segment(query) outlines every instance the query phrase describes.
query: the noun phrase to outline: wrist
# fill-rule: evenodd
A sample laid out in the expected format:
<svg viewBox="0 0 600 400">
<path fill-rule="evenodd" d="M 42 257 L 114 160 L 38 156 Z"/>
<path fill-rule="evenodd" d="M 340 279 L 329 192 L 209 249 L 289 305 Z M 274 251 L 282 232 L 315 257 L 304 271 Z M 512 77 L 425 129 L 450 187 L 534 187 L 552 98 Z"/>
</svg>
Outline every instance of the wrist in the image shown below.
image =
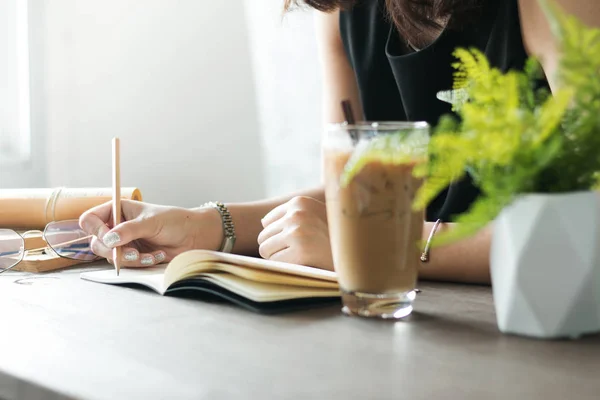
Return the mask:
<svg viewBox="0 0 600 400">
<path fill-rule="evenodd" d="M 232 252 L 236 241 L 235 228 L 232 217 L 227 206 L 220 202 L 215 202 L 211 201 L 202 205 L 200 209 L 210 209 L 217 212 L 220 218 L 221 224 L 221 243 L 218 247 L 217 250 L 221 252 L 230 253 Z"/>
<path fill-rule="evenodd" d="M 194 228 L 193 233 L 194 249 L 205 249 L 217 251 L 220 249 L 224 232 L 221 216 L 217 209 L 210 207 L 200 207 L 191 209 Z"/>
</svg>

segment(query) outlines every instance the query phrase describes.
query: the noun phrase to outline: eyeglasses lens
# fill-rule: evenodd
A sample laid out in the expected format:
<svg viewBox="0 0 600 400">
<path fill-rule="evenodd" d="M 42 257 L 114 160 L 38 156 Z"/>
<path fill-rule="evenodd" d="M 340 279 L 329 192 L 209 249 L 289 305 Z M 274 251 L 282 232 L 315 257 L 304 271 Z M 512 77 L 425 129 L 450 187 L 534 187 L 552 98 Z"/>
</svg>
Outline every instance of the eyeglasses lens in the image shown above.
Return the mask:
<svg viewBox="0 0 600 400">
<path fill-rule="evenodd" d="M 24 255 L 24 242 L 21 236 L 12 230 L 6 229 L 0 229 L 0 272 L 2 272 L 13 267 L 21 261 Z"/>
<path fill-rule="evenodd" d="M 66 258 L 84 261 L 92 261 L 98 257 L 91 251 L 91 241 L 93 236 L 88 234 L 80 228 L 77 220 L 71 220 L 67 221 L 61 221 L 49 223 L 46 227 L 44 233 L 44 237 L 49 246 L 59 255 Z"/>
</svg>

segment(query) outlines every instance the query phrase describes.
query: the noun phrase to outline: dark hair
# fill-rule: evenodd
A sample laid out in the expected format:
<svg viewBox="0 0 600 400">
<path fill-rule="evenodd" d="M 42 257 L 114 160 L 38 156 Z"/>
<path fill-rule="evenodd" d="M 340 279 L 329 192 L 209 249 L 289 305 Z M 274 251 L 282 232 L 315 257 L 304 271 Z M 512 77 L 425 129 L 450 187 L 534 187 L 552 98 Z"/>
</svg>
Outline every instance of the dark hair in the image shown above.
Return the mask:
<svg viewBox="0 0 600 400">
<path fill-rule="evenodd" d="M 402 37 L 408 41 L 414 41 L 426 28 L 443 28 L 435 21 L 452 17 L 447 26 L 452 29 L 459 28 L 473 18 L 483 0 L 385 0 L 388 17 L 393 21 Z M 302 3 L 320 11 L 329 12 L 339 9 L 347 9 L 361 0 L 285 0 L 284 9 L 288 10 L 293 6 Z"/>
</svg>

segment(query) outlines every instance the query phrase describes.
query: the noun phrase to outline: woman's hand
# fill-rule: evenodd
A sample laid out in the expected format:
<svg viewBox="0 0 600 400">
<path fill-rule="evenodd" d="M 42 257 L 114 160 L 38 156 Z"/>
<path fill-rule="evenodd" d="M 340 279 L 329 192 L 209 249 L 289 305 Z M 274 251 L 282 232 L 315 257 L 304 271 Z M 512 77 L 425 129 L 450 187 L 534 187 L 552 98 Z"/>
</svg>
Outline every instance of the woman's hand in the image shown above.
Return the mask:
<svg viewBox="0 0 600 400">
<path fill-rule="evenodd" d="M 333 270 L 333 263 L 329 237 L 325 203 L 309 197 L 296 197 L 275 208 L 263 218 L 262 223 L 264 230 L 258 235 L 259 253 L 263 258 L 273 260 L 311 266 L 329 270 Z"/>
<path fill-rule="evenodd" d="M 116 227 L 112 227 L 112 203 L 108 202 L 86 211 L 80 218 L 79 223 L 82 229 L 89 234 L 94 235 L 91 245 L 93 253 L 108 259 L 112 263 L 112 249 L 117 246 L 122 246 L 122 256 L 121 265 L 126 267 L 149 266 L 163 262 L 167 262 L 180 253 L 192 249 L 207 249 L 216 250 L 220 244 L 222 237 L 222 225 L 218 211 L 211 208 L 201 209 L 189 209 L 156 205 L 125 199 L 121 201 L 123 222 Z"/>
</svg>

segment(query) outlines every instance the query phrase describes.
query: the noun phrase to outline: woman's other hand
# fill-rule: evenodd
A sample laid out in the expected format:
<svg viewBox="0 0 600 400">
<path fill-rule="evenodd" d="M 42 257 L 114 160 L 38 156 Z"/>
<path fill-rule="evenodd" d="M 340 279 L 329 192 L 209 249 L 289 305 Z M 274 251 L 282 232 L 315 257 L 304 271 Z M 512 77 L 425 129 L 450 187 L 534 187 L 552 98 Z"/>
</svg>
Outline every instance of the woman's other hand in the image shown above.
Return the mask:
<svg viewBox="0 0 600 400">
<path fill-rule="evenodd" d="M 294 197 L 289 201 L 275 208 L 262 219 L 263 231 L 258 235 L 259 253 L 263 258 L 273 260 L 311 266 L 329 270 L 333 270 L 332 255 L 329 238 L 325 203 L 309 197 Z"/>
<path fill-rule="evenodd" d="M 221 221 L 218 211 L 211 208 L 195 209 L 189 209 L 157 205 L 125 199 L 121 201 L 123 222 L 115 227 L 112 226 L 112 203 L 108 202 L 88 210 L 80 217 L 79 222 L 82 229 L 93 236 L 91 247 L 94 253 L 112 262 L 112 249 L 117 246 L 122 247 L 122 256 L 121 265 L 126 267 L 149 266 L 168 261 L 182 252 L 193 249 L 207 249 L 216 250 L 220 245 L 223 233 Z"/>
</svg>

